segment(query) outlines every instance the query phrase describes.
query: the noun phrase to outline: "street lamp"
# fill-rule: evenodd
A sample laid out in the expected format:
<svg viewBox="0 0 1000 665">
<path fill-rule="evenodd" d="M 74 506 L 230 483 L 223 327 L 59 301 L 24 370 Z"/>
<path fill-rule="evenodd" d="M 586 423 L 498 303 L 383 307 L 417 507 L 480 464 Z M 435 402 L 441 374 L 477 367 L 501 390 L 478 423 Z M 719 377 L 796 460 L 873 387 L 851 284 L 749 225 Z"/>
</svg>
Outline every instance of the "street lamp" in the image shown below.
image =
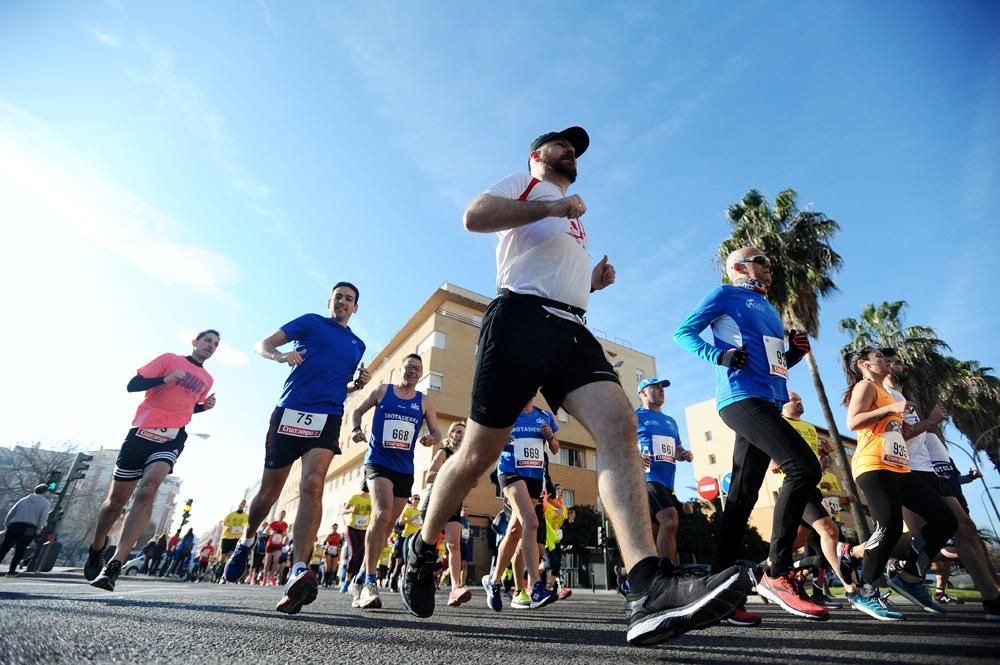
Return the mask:
<svg viewBox="0 0 1000 665">
<path fill-rule="evenodd" d="M 995 430 L 1000 429 L 1000 425 L 989 428 L 978 437 L 973 445 L 971 453 L 955 441 L 947 441 L 947 443 L 953 445 L 967 455 L 972 461 L 979 474 L 984 487 L 984 492 L 989 498 L 994 512 L 1000 521 L 1000 513 L 987 484 L 985 477 L 979 465 L 976 455 L 979 451 L 977 447 L 979 442 L 988 434 Z"/>
</svg>

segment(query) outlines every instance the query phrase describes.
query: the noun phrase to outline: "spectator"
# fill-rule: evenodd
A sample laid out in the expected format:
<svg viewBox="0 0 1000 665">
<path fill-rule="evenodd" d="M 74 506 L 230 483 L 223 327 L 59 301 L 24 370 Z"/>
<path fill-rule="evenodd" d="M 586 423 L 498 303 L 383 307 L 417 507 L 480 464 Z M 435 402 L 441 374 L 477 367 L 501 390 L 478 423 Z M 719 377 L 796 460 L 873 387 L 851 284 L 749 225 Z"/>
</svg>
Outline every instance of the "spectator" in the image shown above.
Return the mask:
<svg viewBox="0 0 1000 665">
<path fill-rule="evenodd" d="M 24 553 L 25 549 L 38 532 L 45 524 L 51 507 L 48 500 L 44 495 L 48 492 L 48 488 L 44 483 L 36 486 L 33 492 L 17 501 L 10 509 L 5 519 L 5 531 L 3 540 L 0 544 L 0 563 L 4 559 L 9 551 L 13 548 L 14 552 L 10 565 L 8 575 L 12 576 L 17 575 L 16 569 Z"/>
</svg>

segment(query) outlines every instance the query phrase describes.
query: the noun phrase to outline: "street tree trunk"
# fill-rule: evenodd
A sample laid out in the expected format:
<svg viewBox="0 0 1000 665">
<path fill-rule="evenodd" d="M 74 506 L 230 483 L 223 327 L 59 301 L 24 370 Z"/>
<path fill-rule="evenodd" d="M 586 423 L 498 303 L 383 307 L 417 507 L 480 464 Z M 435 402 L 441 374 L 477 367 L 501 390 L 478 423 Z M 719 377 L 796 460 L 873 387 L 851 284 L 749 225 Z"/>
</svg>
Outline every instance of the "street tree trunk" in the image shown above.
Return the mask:
<svg viewBox="0 0 1000 665">
<path fill-rule="evenodd" d="M 836 425 L 819 371 L 818 366 L 812 353 L 808 353 L 805 357 L 808 364 L 814 385 L 834 448 L 837 463 L 844 471 L 842 478 L 846 485 L 845 489 L 850 501 L 850 510 L 858 532 L 859 542 L 864 542 L 870 538 L 871 534 L 870 527 L 861 505 L 860 496 L 851 469 L 850 462 Z"/>
</svg>

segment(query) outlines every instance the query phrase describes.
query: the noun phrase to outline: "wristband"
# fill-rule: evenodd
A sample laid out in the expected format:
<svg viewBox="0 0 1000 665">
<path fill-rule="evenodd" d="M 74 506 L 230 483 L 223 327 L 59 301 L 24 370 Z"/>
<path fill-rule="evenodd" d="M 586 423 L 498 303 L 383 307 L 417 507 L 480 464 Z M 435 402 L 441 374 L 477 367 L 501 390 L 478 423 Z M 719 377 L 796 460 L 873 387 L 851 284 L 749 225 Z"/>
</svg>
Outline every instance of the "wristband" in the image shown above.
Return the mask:
<svg viewBox="0 0 1000 665">
<path fill-rule="evenodd" d="M 352 433 L 360 432 L 363 431 L 361 426 L 357 426 L 353 428 Z"/>
</svg>

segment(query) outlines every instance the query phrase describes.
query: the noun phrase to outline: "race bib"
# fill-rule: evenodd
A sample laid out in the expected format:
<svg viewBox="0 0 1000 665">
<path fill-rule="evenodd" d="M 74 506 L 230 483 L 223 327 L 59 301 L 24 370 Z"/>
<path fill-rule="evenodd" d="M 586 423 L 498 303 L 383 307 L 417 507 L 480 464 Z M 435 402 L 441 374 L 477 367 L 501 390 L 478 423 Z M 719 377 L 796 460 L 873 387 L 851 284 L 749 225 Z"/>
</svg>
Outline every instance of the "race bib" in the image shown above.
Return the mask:
<svg viewBox="0 0 1000 665">
<path fill-rule="evenodd" d="M 283 534 L 279 533 L 273 533 L 270 538 L 271 545 L 281 545 L 284 539 Z"/>
<path fill-rule="evenodd" d="M 556 542 L 558 542 L 562 540 L 563 536 L 563 532 L 561 528 L 557 529 L 555 529 L 555 538 Z"/>
<path fill-rule="evenodd" d="M 317 438 L 321 436 L 327 420 L 328 414 L 317 414 L 289 409 L 285 409 L 278 429 L 279 433 L 295 437 L 306 438 Z"/>
<path fill-rule="evenodd" d="M 905 440 L 899 432 L 891 431 L 887 431 L 882 434 L 883 440 L 882 461 L 886 464 L 901 468 L 909 468 L 909 463 L 908 451 Z"/>
<path fill-rule="evenodd" d="M 423 524 L 422 515 L 418 513 L 412 517 L 409 521 L 411 525 L 418 526 L 422 526 Z"/>
<path fill-rule="evenodd" d="M 664 462 L 675 463 L 675 459 L 676 447 L 674 438 L 669 436 L 653 434 L 652 437 L 652 443 L 655 462 Z"/>
<path fill-rule="evenodd" d="M 834 515 L 839 514 L 842 508 L 841 507 L 839 497 L 831 496 L 822 498 L 822 504 L 830 515 Z"/>
<path fill-rule="evenodd" d="M 784 342 L 782 338 L 766 336 L 762 336 L 770 374 L 786 378 L 788 373 Z"/>
<path fill-rule="evenodd" d="M 387 417 L 384 421 L 383 428 L 382 444 L 384 448 L 407 451 L 411 449 L 415 435 L 415 423 L 399 419 Z"/>
<path fill-rule="evenodd" d="M 337 546 L 331 545 L 326 547 L 326 554 L 330 556 L 336 556 L 339 552 L 339 547 Z"/>
<path fill-rule="evenodd" d="M 515 454 L 515 468 L 540 468 L 544 466 L 543 445 L 543 440 L 539 438 L 515 438 L 513 443 Z"/>
<path fill-rule="evenodd" d="M 465 526 L 462 530 L 461 539 L 464 540 L 469 540 L 471 536 L 471 529 Z"/>
<path fill-rule="evenodd" d="M 157 443 L 164 443 L 174 440 L 179 434 L 180 428 L 152 428 L 148 429 L 142 428 L 137 430 L 136 436 Z"/>
<path fill-rule="evenodd" d="M 233 525 L 228 528 L 229 535 L 234 536 L 232 537 L 237 537 L 243 534 L 245 529 L 239 525 Z"/>
<path fill-rule="evenodd" d="M 354 527 L 359 529 L 367 527 L 369 519 L 369 515 L 356 515 L 354 521 Z"/>
</svg>

